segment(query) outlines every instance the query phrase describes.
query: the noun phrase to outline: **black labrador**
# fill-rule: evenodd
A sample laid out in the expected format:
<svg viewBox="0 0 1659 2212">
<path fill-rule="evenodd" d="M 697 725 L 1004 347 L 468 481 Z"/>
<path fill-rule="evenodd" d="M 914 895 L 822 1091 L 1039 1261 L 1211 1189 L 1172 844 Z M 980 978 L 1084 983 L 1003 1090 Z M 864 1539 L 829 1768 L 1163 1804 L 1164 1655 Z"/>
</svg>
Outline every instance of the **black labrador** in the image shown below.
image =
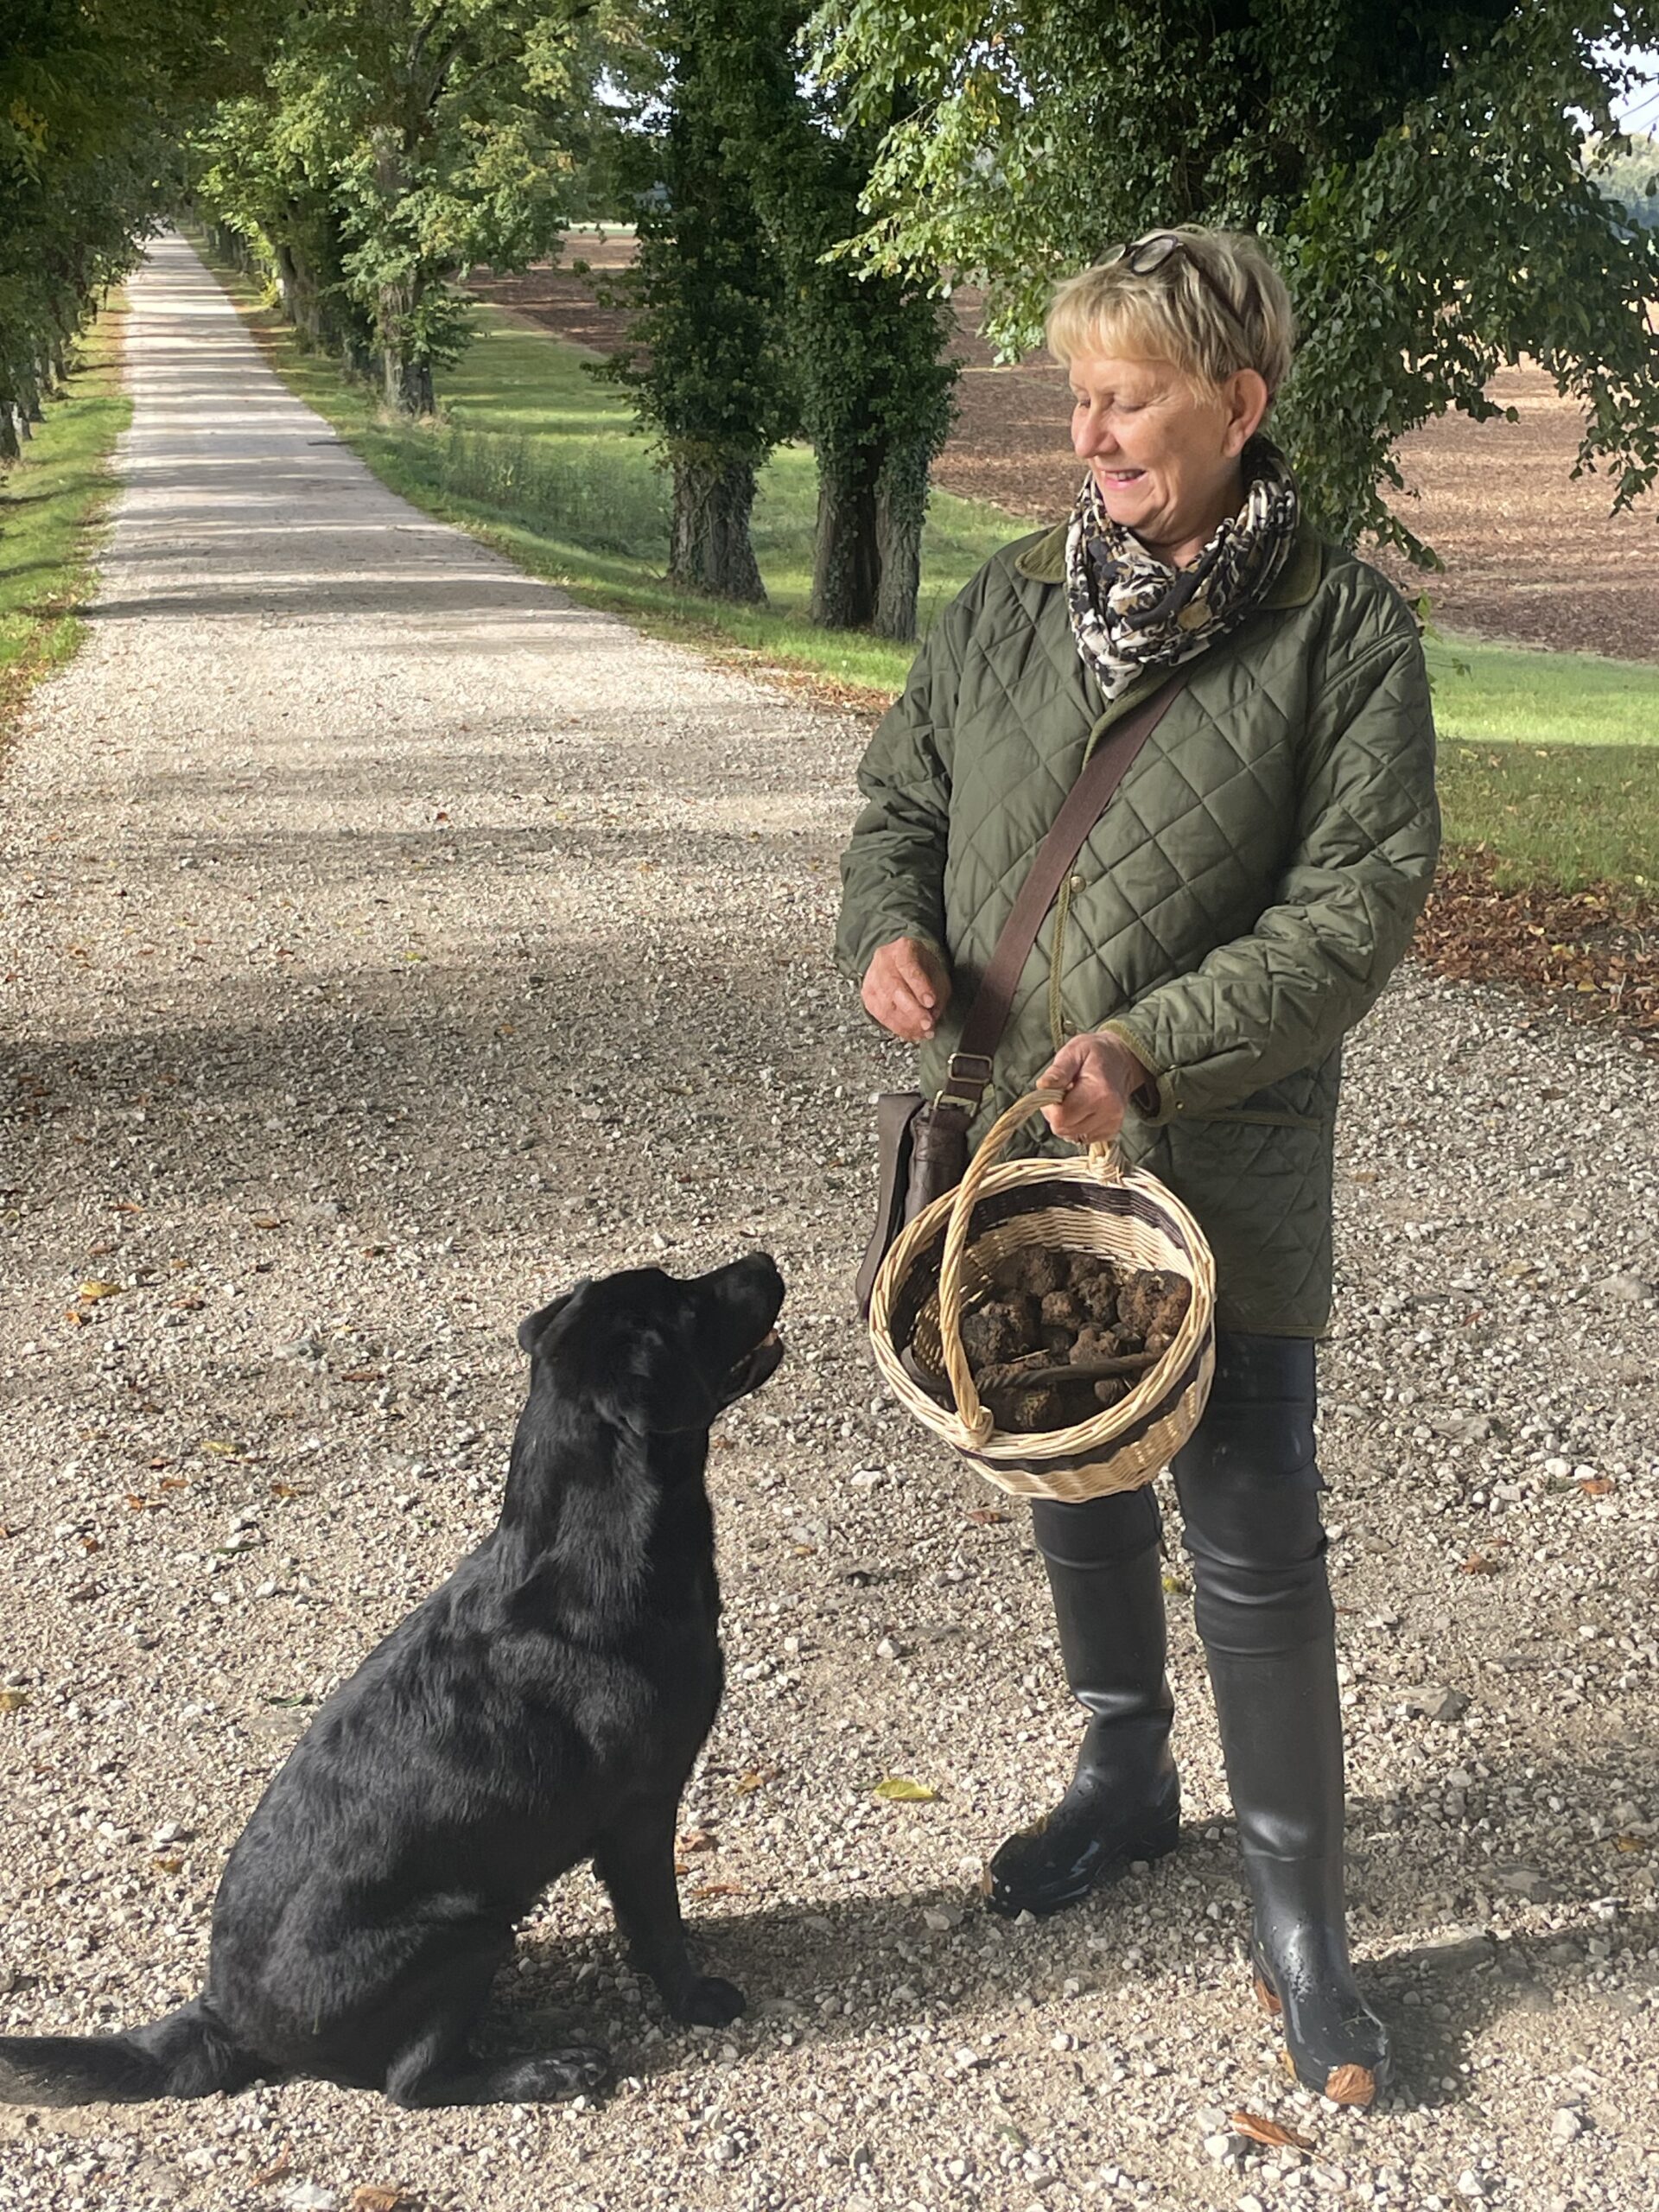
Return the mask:
<svg viewBox="0 0 1659 2212">
<path fill-rule="evenodd" d="M 0 2101 L 45 2104 L 199 2095 L 265 2078 L 304 2075 L 382 2090 L 403 2106 L 555 2100 L 594 2088 L 605 2077 L 605 2054 L 588 2045 L 480 2058 L 471 2040 L 518 1922 L 555 1877 L 591 1857 L 634 1957 L 678 2019 L 721 2025 L 743 2009 L 735 1986 L 697 1974 L 688 1954 L 673 1866 L 679 1799 L 723 1689 L 711 1511 L 703 1481 L 710 1426 L 721 1411 L 767 1380 L 783 1355 L 774 1328 L 785 1291 L 774 1262 L 759 1253 L 686 1281 L 651 1268 L 588 1281 L 526 1319 L 518 1336 L 532 1363 L 497 1529 L 326 1702 L 261 1799 L 230 1857 L 216 1897 L 206 1990 L 161 2022 L 115 2036 L 0 2037 Z"/>
</svg>

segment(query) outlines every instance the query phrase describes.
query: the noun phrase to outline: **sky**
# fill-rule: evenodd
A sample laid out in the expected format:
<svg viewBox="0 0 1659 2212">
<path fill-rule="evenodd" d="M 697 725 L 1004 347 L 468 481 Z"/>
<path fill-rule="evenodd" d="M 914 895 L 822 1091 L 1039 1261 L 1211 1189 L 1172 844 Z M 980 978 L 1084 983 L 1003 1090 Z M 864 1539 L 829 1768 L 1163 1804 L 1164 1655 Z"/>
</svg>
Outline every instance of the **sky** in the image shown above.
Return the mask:
<svg viewBox="0 0 1659 2212">
<path fill-rule="evenodd" d="M 1659 130 L 1659 50 L 1638 49 L 1630 57 L 1642 67 L 1643 81 L 1635 86 L 1623 101 L 1616 104 L 1615 112 L 1623 128 L 1632 134 L 1650 135 Z"/>
</svg>

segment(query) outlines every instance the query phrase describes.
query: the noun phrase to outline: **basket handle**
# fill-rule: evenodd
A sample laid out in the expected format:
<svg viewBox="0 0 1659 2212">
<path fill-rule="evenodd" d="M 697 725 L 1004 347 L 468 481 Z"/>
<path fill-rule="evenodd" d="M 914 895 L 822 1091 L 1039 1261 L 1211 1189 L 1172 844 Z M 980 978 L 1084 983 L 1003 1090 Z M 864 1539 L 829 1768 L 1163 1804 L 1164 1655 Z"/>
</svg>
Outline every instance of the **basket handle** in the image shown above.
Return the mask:
<svg viewBox="0 0 1659 2212">
<path fill-rule="evenodd" d="M 981 1403 L 961 1338 L 962 1274 L 972 1216 L 986 1177 L 1020 1123 L 1066 1096 L 1064 1087 L 1033 1088 L 999 1116 L 976 1152 L 955 1192 L 941 1259 L 938 1294 L 941 1347 L 959 1419 L 973 1444 L 983 1443 L 995 1428 L 994 1416 Z M 1105 1180 L 1120 1180 L 1114 1144 L 1094 1142 L 1089 1147 L 1089 1160 Z"/>
</svg>

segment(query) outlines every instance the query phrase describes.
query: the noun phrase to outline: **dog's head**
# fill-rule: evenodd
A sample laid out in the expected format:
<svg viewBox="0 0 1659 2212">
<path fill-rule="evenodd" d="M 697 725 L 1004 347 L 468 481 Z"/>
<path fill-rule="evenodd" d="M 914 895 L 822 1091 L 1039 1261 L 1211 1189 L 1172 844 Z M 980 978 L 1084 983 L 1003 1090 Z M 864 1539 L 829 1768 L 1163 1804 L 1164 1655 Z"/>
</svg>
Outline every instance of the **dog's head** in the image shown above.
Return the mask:
<svg viewBox="0 0 1659 2212">
<path fill-rule="evenodd" d="M 605 1420 L 643 1435 L 706 1432 L 721 1412 L 766 1382 L 784 1356 L 774 1326 L 785 1294 L 783 1280 L 769 1255 L 756 1253 L 699 1276 L 680 1280 L 652 1267 L 584 1281 L 569 1294 L 527 1317 L 518 1330 L 518 1344 L 532 1357 L 532 1401 L 544 1390 L 566 1402 L 586 1402 Z"/>
</svg>

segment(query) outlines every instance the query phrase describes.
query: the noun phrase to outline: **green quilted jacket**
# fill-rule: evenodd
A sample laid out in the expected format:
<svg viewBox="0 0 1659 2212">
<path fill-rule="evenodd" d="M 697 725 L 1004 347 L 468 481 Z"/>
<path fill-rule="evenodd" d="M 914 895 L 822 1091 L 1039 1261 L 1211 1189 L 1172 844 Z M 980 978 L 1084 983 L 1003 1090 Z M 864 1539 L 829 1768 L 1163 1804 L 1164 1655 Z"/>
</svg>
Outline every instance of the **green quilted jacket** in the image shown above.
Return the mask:
<svg viewBox="0 0 1659 2212">
<path fill-rule="evenodd" d="M 1423 658 L 1410 612 L 1378 572 L 1304 530 L 1269 597 L 1238 631 L 1187 666 L 1185 685 L 1132 765 L 1046 921 L 1022 977 L 976 1139 L 1073 1033 L 1116 1029 L 1157 1079 L 1156 1110 L 1129 1115 L 1122 1154 L 1161 1177 L 1194 1211 L 1216 1252 L 1221 1327 L 1303 1337 L 1324 1332 L 1332 1304 L 1332 1146 L 1343 1037 L 1371 1005 L 1405 950 L 1433 874 L 1439 840 L 1431 709 Z M 1160 680 L 1146 677 L 1107 709 L 1074 645 L 1063 589 L 1064 527 L 1030 537 L 995 555 L 937 622 L 858 771 L 864 804 L 844 856 L 839 962 L 856 982 L 882 944 L 911 935 L 943 950 L 956 979 L 950 1014 L 921 1056 L 923 1089 L 940 1088 L 963 1014 L 1037 849 L 1096 741 Z M 1025 1148 L 1074 1152 L 1033 1122 Z"/>
</svg>

